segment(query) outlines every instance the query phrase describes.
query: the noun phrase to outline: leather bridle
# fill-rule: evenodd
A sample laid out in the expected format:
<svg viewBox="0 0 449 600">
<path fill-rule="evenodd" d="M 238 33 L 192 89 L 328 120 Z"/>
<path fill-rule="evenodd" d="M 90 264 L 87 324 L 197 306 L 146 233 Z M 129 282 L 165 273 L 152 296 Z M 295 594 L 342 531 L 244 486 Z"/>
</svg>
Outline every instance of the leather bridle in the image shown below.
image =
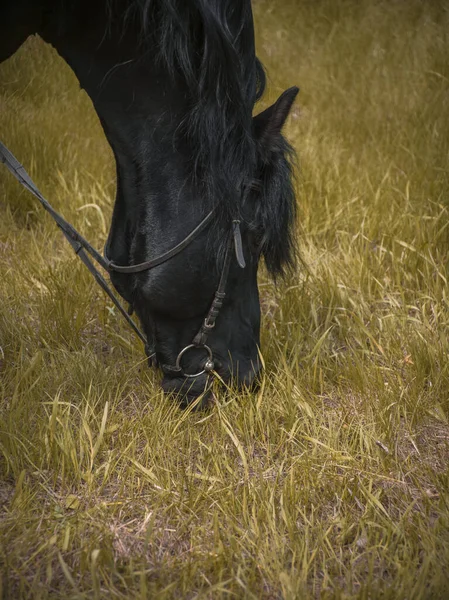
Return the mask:
<svg viewBox="0 0 449 600">
<path fill-rule="evenodd" d="M 246 267 L 243 251 L 240 227 L 240 220 L 233 220 L 231 230 L 229 234 L 223 265 L 218 286 L 209 310 L 192 342 L 181 350 L 176 358 L 175 365 L 161 364 L 162 369 L 167 376 L 182 376 L 186 378 L 195 378 L 214 370 L 215 366 L 212 349 L 207 345 L 208 337 L 214 326 L 223 304 L 226 294 L 226 289 L 232 255 L 233 246 L 238 264 L 242 269 Z M 211 221 L 216 210 L 212 210 L 187 237 L 171 249 L 155 258 L 135 265 L 128 265 L 124 266 L 118 265 L 105 257 L 108 264 L 108 272 L 113 271 L 124 274 L 134 274 L 149 270 L 169 260 L 184 250 L 206 227 Z M 205 349 L 207 356 L 203 369 L 193 374 L 186 373 L 182 367 L 181 360 L 184 355 L 192 349 Z M 146 351 L 149 359 L 156 354 L 153 348 L 149 349 L 147 342 Z"/>
<path fill-rule="evenodd" d="M 129 314 L 119 301 L 102 275 L 93 262 L 91 258 L 109 273 L 134 274 L 149 270 L 162 264 L 179 254 L 203 232 L 210 223 L 215 213 L 215 209 L 211 210 L 206 216 L 182 241 L 166 252 L 150 260 L 134 265 L 118 265 L 101 254 L 69 223 L 57 212 L 43 196 L 22 165 L 6 147 L 0 141 L 0 159 L 20 183 L 37 198 L 44 208 L 52 217 L 67 239 L 78 256 L 88 269 L 139 338 L 143 341 L 148 358 L 152 358 L 156 353 L 154 348 L 149 348 L 147 339 L 131 318 Z M 163 372 L 172 376 L 182 376 L 186 378 L 195 378 L 215 370 L 215 366 L 212 349 L 207 344 L 209 334 L 214 327 L 225 298 L 227 282 L 234 248 L 237 262 L 241 268 L 245 268 L 240 227 L 240 220 L 234 219 L 231 225 L 223 265 L 217 290 L 208 312 L 192 342 L 180 351 L 174 365 L 162 365 Z M 205 349 L 207 357 L 202 370 L 192 374 L 185 372 L 182 366 L 182 358 L 193 349 Z"/>
</svg>

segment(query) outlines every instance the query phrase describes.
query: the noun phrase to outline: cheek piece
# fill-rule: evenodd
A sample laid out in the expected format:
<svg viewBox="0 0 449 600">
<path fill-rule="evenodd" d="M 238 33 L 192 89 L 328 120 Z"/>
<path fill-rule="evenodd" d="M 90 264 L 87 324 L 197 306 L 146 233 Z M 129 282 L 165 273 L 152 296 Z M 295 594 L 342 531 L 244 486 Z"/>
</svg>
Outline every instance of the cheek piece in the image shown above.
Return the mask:
<svg viewBox="0 0 449 600">
<path fill-rule="evenodd" d="M 192 343 L 187 346 L 179 352 L 174 366 L 166 365 L 161 365 L 166 374 L 177 375 L 181 375 L 187 378 L 194 378 L 212 371 L 215 367 L 212 350 L 207 344 L 209 334 L 214 327 L 226 296 L 226 288 L 232 256 L 232 251 L 234 247 L 237 262 L 240 268 L 245 268 L 246 265 L 243 253 L 242 241 L 239 220 L 233 220 L 231 230 L 229 234 L 223 266 L 217 290 L 209 310 L 199 330 L 193 339 Z M 198 372 L 193 374 L 189 374 L 184 371 L 182 367 L 181 360 L 186 353 L 193 349 L 204 349 L 207 356 L 203 369 Z"/>
</svg>

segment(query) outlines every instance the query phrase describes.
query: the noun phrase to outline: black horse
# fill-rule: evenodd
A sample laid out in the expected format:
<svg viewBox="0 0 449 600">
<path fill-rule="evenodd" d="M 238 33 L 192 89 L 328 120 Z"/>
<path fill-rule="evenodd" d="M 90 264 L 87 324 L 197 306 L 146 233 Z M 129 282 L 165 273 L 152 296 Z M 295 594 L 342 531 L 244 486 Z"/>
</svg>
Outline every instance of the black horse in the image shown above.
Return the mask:
<svg viewBox="0 0 449 600">
<path fill-rule="evenodd" d="M 253 107 L 265 89 L 264 71 L 255 54 L 253 21 L 250 0 L 0 0 L 0 62 L 12 55 L 30 34 L 39 34 L 68 62 L 92 101 L 116 158 L 117 194 L 105 253 L 115 265 L 129 266 L 151 260 L 185 240 L 211 211 L 213 215 L 183 250 L 157 267 L 134 273 L 112 272 L 111 277 L 116 290 L 134 308 L 144 330 L 152 357 L 164 370 L 163 389 L 177 392 L 185 401 L 197 397 L 207 386 L 212 367 L 226 382 L 233 378 L 241 385 L 251 385 L 261 366 L 258 357 L 260 313 L 257 279 L 258 261 L 263 254 L 268 270 L 275 276 L 294 261 L 293 229 L 295 206 L 290 159 L 292 150 L 280 132 L 299 89 L 292 88 L 283 93 L 274 105 L 252 118 Z"/>
</svg>

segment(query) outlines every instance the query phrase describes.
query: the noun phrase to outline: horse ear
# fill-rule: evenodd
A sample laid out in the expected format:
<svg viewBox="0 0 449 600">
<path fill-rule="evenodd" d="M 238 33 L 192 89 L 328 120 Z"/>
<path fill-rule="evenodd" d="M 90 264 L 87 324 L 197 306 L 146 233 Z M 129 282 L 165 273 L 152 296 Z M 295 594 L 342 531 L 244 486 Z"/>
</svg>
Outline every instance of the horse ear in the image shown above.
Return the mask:
<svg viewBox="0 0 449 600">
<path fill-rule="evenodd" d="M 253 123 L 255 136 L 264 150 L 268 153 L 278 150 L 282 145 L 282 140 L 281 131 L 289 114 L 294 101 L 299 91 L 298 87 L 294 86 L 284 91 L 275 103 L 253 118 Z"/>
</svg>

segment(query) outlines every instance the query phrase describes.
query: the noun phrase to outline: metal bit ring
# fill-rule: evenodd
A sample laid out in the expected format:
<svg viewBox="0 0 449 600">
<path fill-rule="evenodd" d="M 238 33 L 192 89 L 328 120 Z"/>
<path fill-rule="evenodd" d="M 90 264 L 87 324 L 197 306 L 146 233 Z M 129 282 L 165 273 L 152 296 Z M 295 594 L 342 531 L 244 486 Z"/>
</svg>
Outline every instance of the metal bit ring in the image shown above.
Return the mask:
<svg viewBox="0 0 449 600">
<path fill-rule="evenodd" d="M 183 376 L 187 378 L 193 378 L 198 377 L 207 372 L 208 373 L 214 369 L 213 353 L 210 347 L 206 345 L 198 346 L 194 344 L 190 344 L 180 351 L 176 359 L 175 368 L 180 371 Z M 181 360 L 184 354 L 191 349 L 204 349 L 207 353 L 208 356 L 204 366 L 203 370 L 196 373 L 192 374 L 185 373 L 181 365 Z"/>
</svg>

